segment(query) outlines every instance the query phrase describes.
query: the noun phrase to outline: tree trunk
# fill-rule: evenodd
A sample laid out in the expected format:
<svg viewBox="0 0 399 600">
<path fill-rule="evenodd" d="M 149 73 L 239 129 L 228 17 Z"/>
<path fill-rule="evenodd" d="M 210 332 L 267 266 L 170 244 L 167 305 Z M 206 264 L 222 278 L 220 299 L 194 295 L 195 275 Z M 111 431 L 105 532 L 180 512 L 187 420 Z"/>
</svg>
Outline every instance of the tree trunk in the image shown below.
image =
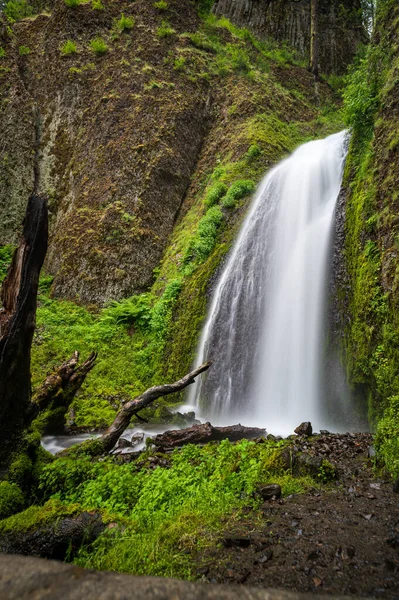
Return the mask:
<svg viewBox="0 0 399 600">
<path fill-rule="evenodd" d="M 31 390 L 30 363 L 31 347 L 35 326 L 38 284 L 40 271 L 46 254 L 48 237 L 48 217 L 46 200 L 34 194 L 29 199 L 24 224 L 22 240 L 14 255 L 8 274 L 3 283 L 1 294 L 3 306 L 0 310 L 0 436 L 2 441 L 0 447 L 0 463 L 6 462 L 25 426 L 30 404 Z"/>
<path fill-rule="evenodd" d="M 319 69 L 319 21 L 318 0 L 311 0 L 311 20 L 310 43 L 310 70 L 317 78 Z"/>
</svg>

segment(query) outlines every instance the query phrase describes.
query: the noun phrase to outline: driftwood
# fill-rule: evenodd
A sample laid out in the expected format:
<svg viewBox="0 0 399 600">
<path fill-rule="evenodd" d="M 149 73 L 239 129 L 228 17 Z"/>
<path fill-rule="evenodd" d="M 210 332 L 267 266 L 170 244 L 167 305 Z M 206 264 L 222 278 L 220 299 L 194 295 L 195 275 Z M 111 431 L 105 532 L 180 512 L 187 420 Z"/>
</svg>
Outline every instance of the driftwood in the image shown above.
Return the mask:
<svg viewBox="0 0 399 600">
<path fill-rule="evenodd" d="M 101 437 L 93 441 L 85 442 L 71 448 L 75 451 L 80 446 L 84 446 L 86 452 L 93 456 L 108 452 L 113 448 L 122 434 L 129 425 L 131 418 L 143 409 L 159 398 L 182 390 L 195 381 L 195 377 L 209 369 L 212 363 L 209 362 L 202 365 L 191 372 L 175 383 L 156 386 L 150 388 L 142 394 L 134 399 L 124 404 L 112 424 L 104 433 Z M 69 454 L 68 449 L 61 454 Z"/>
<path fill-rule="evenodd" d="M 25 427 L 31 396 L 30 359 L 31 347 L 35 325 L 38 283 L 40 271 L 46 254 L 48 237 L 48 217 L 46 201 L 37 195 L 32 195 L 29 199 L 24 223 L 22 240 L 14 254 L 8 274 L 2 286 L 1 297 L 3 306 L 0 310 L 0 435 L 2 442 L 0 446 L 0 463 L 7 460 L 15 445 L 15 441 L 22 432 Z"/>
<path fill-rule="evenodd" d="M 164 449 L 177 447 L 189 444 L 204 444 L 213 441 L 219 441 L 227 439 L 233 442 L 243 439 L 254 439 L 265 435 L 266 430 L 259 428 L 242 426 L 241 424 L 224 427 L 213 427 L 208 421 L 207 423 L 193 426 L 185 429 L 168 431 L 163 434 L 158 435 L 153 438 L 153 442 L 156 447 Z"/>
</svg>

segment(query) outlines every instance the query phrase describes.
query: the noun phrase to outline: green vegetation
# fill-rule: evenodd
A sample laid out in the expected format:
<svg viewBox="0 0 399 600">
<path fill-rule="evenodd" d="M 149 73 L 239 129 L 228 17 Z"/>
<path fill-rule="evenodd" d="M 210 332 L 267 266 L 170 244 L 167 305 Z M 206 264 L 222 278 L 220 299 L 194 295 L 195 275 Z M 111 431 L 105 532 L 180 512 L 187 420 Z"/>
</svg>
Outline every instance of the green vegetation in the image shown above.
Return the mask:
<svg viewBox="0 0 399 600">
<path fill-rule="evenodd" d="M 4 13 L 9 21 L 12 23 L 22 19 L 33 15 L 35 11 L 33 7 L 25 0 L 12 0 L 7 2 L 4 9 Z"/>
<path fill-rule="evenodd" d="M 154 3 L 153 6 L 158 10 L 163 11 L 167 10 L 169 6 L 168 4 L 169 3 L 164 0 L 159 0 L 159 1 Z"/>
<path fill-rule="evenodd" d="M 49 465 L 42 472 L 40 488 L 44 500 L 50 497 L 57 500 L 60 506 L 78 505 L 87 510 L 104 510 L 124 520 L 124 529 L 104 533 L 91 548 L 83 549 L 75 562 L 81 566 L 99 569 L 126 571 L 130 573 L 193 578 L 191 552 L 216 543 L 229 516 L 238 515 L 244 506 L 256 509 L 262 501 L 255 493 L 257 485 L 273 482 L 281 484 L 284 495 L 303 492 L 316 483 L 308 477 L 295 478 L 282 467 L 281 456 L 282 442 L 266 442 L 259 444 L 244 440 L 234 445 L 227 441 L 202 447 L 189 445 L 166 456 L 158 455 L 170 463 L 167 468 L 149 469 L 151 452 L 141 458 L 139 463 L 117 464 L 110 459 L 94 463 L 88 458 L 60 459 Z M 30 509 L 29 523 L 35 510 L 46 512 L 47 503 L 42 509 Z"/>
<path fill-rule="evenodd" d="M 93 10 L 104 10 L 104 6 L 101 1 L 102 0 L 92 0 L 92 2 L 91 6 Z"/>
<path fill-rule="evenodd" d="M 346 327 L 345 342 L 345 354 L 349 379 L 357 396 L 362 403 L 367 396 L 370 423 L 377 429 L 376 445 L 380 462 L 395 476 L 399 475 L 399 416 L 397 399 L 399 394 L 399 331 L 398 309 L 399 275 L 393 254 L 397 254 L 396 221 L 396 200 L 391 191 L 393 181 L 398 182 L 393 155 L 399 133 L 397 124 L 387 111 L 397 77 L 394 56 L 397 48 L 389 37 L 389 27 L 384 27 L 384 19 L 391 20 L 395 14 L 399 17 L 398 5 L 389 0 L 379 2 L 380 36 L 379 43 L 370 45 L 348 77 L 344 94 L 347 120 L 353 131 L 345 178 L 350 187 L 346 213 L 346 238 L 345 259 L 350 280 L 349 311 L 351 318 Z M 392 281 L 387 287 L 383 279 Z"/>
<path fill-rule="evenodd" d="M 227 208 L 232 208 L 236 206 L 238 201 L 245 197 L 249 195 L 254 191 L 255 187 L 255 183 L 250 180 L 238 180 L 232 184 L 226 194 L 222 200 L 222 205 Z"/>
<path fill-rule="evenodd" d="M 6 52 L 3 47 L 0 47 L 0 58 L 4 58 L 6 56 Z"/>
<path fill-rule="evenodd" d="M 20 56 L 26 56 L 30 54 L 31 53 L 31 49 L 29 47 L 22 45 L 20 45 L 18 51 Z"/>
<path fill-rule="evenodd" d="M 175 34 L 176 33 L 172 26 L 166 20 L 162 20 L 161 26 L 158 28 L 156 33 L 159 38 L 164 38 L 169 37 Z"/>
<path fill-rule="evenodd" d="M 0 520 L 8 517 L 22 510 L 25 502 L 22 492 L 16 484 L 11 483 L 7 481 L 0 481 Z"/>
<path fill-rule="evenodd" d="M 90 41 L 89 46 L 92 51 L 93 52 L 99 56 L 104 55 L 109 51 L 109 48 L 104 39 L 100 37 L 97 37 Z"/>
<path fill-rule="evenodd" d="M 61 53 L 66 56 L 70 55 L 78 53 L 77 52 L 77 45 L 71 40 L 67 40 L 63 46 L 61 48 Z"/>
<path fill-rule="evenodd" d="M 82 0 L 64 0 L 64 3 L 70 8 L 74 8 L 82 4 Z"/>
<path fill-rule="evenodd" d="M 11 262 L 15 247 L 11 245 L 7 245 L 0 248 L 0 285 L 6 276 L 8 268 Z"/>
<path fill-rule="evenodd" d="M 120 18 L 115 21 L 115 28 L 120 32 L 128 31 L 132 29 L 134 27 L 135 21 L 133 17 L 126 17 L 123 13 Z"/>
<path fill-rule="evenodd" d="M 216 182 L 209 188 L 206 194 L 204 202 L 205 206 L 210 207 L 216 204 L 227 194 L 228 188 L 223 182 Z"/>
</svg>

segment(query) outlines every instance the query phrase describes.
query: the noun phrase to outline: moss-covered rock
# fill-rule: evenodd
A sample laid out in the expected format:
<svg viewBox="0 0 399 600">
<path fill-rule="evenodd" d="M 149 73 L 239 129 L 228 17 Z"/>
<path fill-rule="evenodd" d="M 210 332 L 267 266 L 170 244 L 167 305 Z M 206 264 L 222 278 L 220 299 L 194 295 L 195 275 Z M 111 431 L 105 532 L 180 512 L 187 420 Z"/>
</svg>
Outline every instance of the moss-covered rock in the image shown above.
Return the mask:
<svg viewBox="0 0 399 600">
<path fill-rule="evenodd" d="M 15 484 L 7 481 L 0 481 L 0 520 L 5 519 L 18 512 L 22 510 L 25 502 L 25 499 L 23 494 L 19 487 Z"/>
</svg>

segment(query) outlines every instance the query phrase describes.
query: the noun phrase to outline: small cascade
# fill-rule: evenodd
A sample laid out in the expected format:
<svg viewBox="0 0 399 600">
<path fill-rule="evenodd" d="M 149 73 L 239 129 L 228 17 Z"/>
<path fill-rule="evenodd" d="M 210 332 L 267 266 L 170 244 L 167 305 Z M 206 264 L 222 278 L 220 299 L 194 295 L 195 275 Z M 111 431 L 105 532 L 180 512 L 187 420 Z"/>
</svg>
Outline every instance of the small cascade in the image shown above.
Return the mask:
<svg viewBox="0 0 399 600">
<path fill-rule="evenodd" d="M 339 194 L 346 151 L 347 132 L 343 131 L 322 140 L 310 142 L 300 147 L 289 157 L 268 173 L 259 187 L 235 245 L 216 288 L 206 323 L 199 343 L 197 364 L 211 359 L 214 364 L 208 373 L 198 380 L 190 393 L 190 404 L 196 404 L 214 424 L 242 421 L 265 425 L 269 431 L 281 434 L 290 433 L 299 422 L 310 419 L 317 428 L 329 428 L 323 409 L 322 376 L 327 272 L 335 205 Z"/>
</svg>

